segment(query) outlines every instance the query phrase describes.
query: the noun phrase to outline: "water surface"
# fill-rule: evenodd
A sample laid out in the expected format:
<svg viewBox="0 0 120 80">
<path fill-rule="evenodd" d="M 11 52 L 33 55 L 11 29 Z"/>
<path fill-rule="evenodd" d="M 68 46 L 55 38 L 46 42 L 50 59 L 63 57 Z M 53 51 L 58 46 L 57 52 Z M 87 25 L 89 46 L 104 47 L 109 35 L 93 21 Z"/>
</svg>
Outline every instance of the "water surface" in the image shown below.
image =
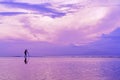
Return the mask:
<svg viewBox="0 0 120 80">
<path fill-rule="evenodd" d="M 0 58 L 0 80 L 120 80 L 120 59 L 118 58 L 30 58 L 28 64 L 25 64 L 24 62 L 24 58 Z"/>
</svg>

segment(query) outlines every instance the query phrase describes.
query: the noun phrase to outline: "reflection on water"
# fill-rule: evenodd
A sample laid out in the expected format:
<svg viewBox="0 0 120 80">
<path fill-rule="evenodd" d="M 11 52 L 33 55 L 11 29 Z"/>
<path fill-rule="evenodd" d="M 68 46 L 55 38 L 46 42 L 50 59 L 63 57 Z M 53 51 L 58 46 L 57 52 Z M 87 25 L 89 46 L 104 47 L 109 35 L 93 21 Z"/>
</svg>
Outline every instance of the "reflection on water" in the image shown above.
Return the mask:
<svg viewBox="0 0 120 80">
<path fill-rule="evenodd" d="M 30 58 L 29 62 L 28 64 L 24 64 L 24 62 L 23 58 L 0 58 L 0 80 L 120 80 L 120 60 L 116 58 L 111 59 L 109 58 Z"/>
</svg>

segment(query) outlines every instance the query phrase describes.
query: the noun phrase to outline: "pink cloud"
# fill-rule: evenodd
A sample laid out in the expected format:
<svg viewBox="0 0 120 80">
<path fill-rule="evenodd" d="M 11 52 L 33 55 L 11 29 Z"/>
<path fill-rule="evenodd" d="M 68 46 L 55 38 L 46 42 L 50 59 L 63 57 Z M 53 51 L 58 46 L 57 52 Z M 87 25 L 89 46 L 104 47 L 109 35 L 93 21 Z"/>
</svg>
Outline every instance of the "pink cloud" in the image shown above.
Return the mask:
<svg viewBox="0 0 120 80">
<path fill-rule="evenodd" d="M 1 18 L 0 23 L 0 39 L 7 39 L 11 38 L 16 39 L 21 39 L 31 41 L 43 41 L 58 44 L 68 45 L 69 44 L 80 45 L 87 44 L 94 41 L 98 40 L 102 34 L 108 34 L 114 30 L 119 26 L 119 21 L 120 21 L 119 17 L 120 17 L 118 13 L 120 12 L 120 11 L 119 7 L 107 7 L 100 6 L 96 7 L 89 7 L 76 9 L 78 10 L 73 13 L 69 13 L 62 17 L 54 18 L 52 18 L 48 16 L 43 16 L 39 14 L 24 14 L 13 16 L 0 16 Z"/>
</svg>

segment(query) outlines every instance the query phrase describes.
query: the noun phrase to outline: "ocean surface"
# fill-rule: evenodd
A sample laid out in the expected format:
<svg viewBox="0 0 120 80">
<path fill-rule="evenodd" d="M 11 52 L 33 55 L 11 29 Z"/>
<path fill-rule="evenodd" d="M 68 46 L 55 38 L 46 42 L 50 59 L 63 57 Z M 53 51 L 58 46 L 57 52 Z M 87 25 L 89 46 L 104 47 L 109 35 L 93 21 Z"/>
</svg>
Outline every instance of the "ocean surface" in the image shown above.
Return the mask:
<svg viewBox="0 0 120 80">
<path fill-rule="evenodd" d="M 0 80 L 120 80 L 120 58 L 29 58 L 27 64 L 24 63 L 24 58 L 19 58 L 15 57 L 17 58 L 0 58 Z"/>
</svg>

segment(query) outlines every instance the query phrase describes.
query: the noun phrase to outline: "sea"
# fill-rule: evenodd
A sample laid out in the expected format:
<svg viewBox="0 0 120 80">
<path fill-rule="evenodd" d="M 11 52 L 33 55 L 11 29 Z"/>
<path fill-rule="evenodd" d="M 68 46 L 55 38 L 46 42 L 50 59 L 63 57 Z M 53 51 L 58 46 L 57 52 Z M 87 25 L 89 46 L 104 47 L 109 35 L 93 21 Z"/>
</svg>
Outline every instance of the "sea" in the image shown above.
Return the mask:
<svg viewBox="0 0 120 80">
<path fill-rule="evenodd" d="M 24 59 L 24 57 L 1 57 L 0 60 L 0 80 L 120 80 L 120 58 L 81 58 L 63 57 L 29 57 L 27 60 L 28 63 L 25 64 Z"/>
</svg>

